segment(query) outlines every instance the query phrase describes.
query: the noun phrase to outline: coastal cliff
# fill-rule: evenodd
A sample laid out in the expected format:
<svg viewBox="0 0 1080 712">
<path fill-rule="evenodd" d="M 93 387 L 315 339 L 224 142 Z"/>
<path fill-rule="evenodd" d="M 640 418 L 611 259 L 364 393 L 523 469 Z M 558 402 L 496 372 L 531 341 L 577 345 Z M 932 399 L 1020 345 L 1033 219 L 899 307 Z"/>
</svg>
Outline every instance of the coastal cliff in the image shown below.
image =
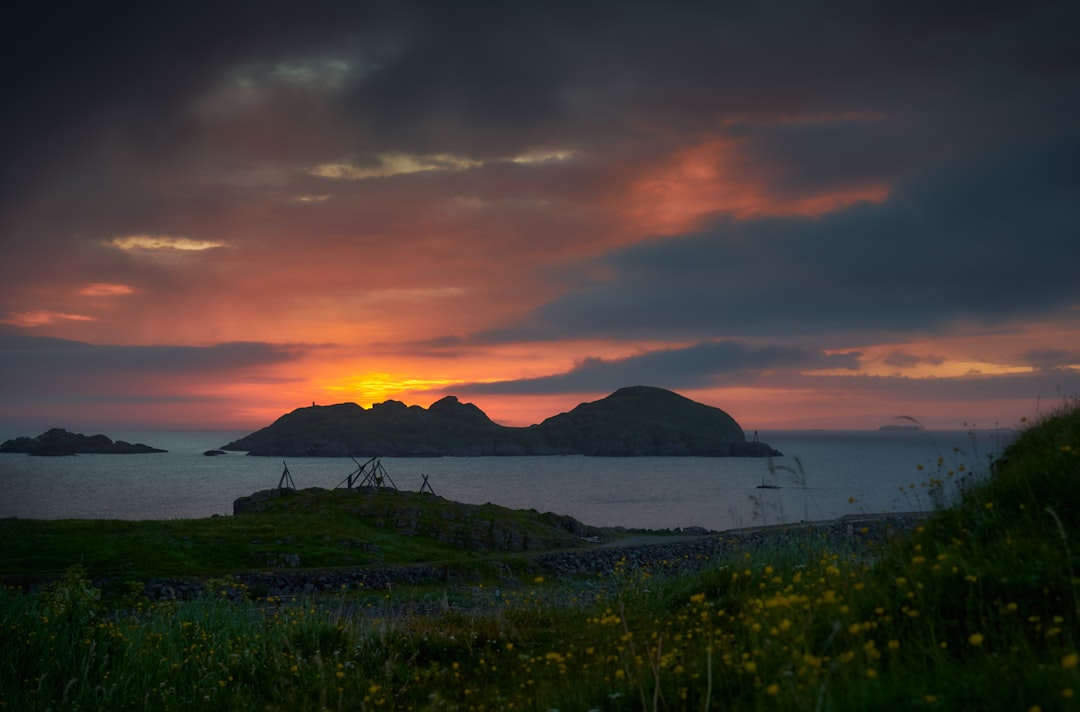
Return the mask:
<svg viewBox="0 0 1080 712">
<path fill-rule="evenodd" d="M 478 407 L 449 395 L 426 408 L 391 400 L 366 409 L 354 403 L 298 408 L 263 429 L 225 445 L 221 449 L 270 456 L 370 457 L 526 455 L 663 456 L 765 457 L 781 455 L 768 445 L 747 438 L 738 423 L 723 410 L 693 401 L 668 390 L 645 386 L 625 387 L 598 401 L 588 402 L 529 427 L 509 427 L 496 424 Z"/>
</svg>

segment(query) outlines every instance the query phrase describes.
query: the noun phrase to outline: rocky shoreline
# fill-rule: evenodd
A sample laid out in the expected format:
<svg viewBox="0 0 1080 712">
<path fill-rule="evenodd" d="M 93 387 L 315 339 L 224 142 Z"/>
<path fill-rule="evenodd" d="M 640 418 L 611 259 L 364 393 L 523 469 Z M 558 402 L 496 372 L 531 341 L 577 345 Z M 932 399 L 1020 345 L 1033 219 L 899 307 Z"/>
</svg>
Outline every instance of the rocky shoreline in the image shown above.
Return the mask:
<svg viewBox="0 0 1080 712">
<path fill-rule="evenodd" d="M 732 553 L 802 545 L 813 542 L 855 548 L 860 544 L 890 540 L 912 529 L 926 516 L 922 512 L 853 516 L 830 521 L 768 526 L 707 534 L 643 532 L 628 533 L 607 544 L 591 544 L 579 549 L 537 553 L 526 560 L 535 574 L 560 579 L 586 575 L 610 575 L 621 569 L 646 569 L 653 573 L 676 574 L 697 571 Z M 468 572 L 452 565 L 413 565 L 409 566 L 304 570 L 294 569 L 238 573 L 228 578 L 235 591 L 262 598 L 287 598 L 346 589 L 387 590 L 400 585 L 413 585 L 443 582 L 451 587 L 469 584 Z M 188 600 L 207 596 L 208 583 L 191 579 L 158 578 L 146 582 L 142 593 L 151 600 Z M 522 585 L 512 575 L 502 582 L 510 588 Z"/>
</svg>

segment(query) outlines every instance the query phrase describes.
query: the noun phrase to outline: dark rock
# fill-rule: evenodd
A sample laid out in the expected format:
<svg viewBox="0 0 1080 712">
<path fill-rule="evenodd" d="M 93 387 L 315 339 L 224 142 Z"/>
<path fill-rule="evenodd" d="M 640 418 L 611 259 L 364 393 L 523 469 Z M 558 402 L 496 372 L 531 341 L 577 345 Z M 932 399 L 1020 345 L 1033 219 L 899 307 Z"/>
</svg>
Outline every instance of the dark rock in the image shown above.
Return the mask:
<svg viewBox="0 0 1080 712">
<path fill-rule="evenodd" d="M 449 395 L 426 409 L 392 400 L 365 408 L 352 403 L 296 409 L 267 427 L 224 446 L 223 450 L 246 451 L 252 455 L 345 457 L 488 456 L 579 454 L 599 456 L 684 456 L 761 457 L 780 456 L 779 452 L 755 439 L 749 442 L 739 424 L 723 410 L 696 402 L 665 389 L 639 386 L 622 388 L 600 401 L 583 403 L 570 411 L 522 429 L 495 424 L 477 407 Z"/>
<path fill-rule="evenodd" d="M 163 453 L 168 451 L 141 444 L 131 444 L 121 440 L 115 442 L 103 435 L 88 436 L 69 432 L 61 428 L 53 428 L 35 438 L 21 437 L 6 441 L 0 447 L 0 453 L 24 453 L 41 456 L 59 456 L 81 454 L 134 454 Z"/>
<path fill-rule="evenodd" d="M 262 511 L 266 508 L 266 503 L 270 500 L 293 494 L 295 490 L 287 488 L 263 490 L 256 492 L 249 496 L 240 497 L 233 502 L 233 511 L 234 515 L 238 515 L 254 513 Z"/>
<path fill-rule="evenodd" d="M 227 453 L 226 451 L 218 449 L 212 449 L 203 452 L 204 456 L 215 456 L 226 455 Z"/>
</svg>

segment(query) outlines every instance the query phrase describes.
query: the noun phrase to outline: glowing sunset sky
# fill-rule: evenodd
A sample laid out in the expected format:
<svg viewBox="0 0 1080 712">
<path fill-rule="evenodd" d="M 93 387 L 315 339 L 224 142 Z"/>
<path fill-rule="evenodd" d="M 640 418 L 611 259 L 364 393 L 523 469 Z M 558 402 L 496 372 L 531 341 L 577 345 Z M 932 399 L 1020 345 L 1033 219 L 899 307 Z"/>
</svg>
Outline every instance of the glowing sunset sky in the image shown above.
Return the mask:
<svg viewBox="0 0 1080 712">
<path fill-rule="evenodd" d="M 0 50 L 7 68 L 0 122 L 0 426 L 29 430 L 177 427 L 254 429 L 301 405 L 394 400 L 425 406 L 450 393 L 475 404 L 504 425 L 526 425 L 631 384 L 663 387 L 726 410 L 747 428 L 877 427 L 905 414 L 933 427 L 1011 426 L 1080 393 L 1080 9 L 1076 2 L 882 3 L 780 2 L 164 2 L 28 3 L 6 10 Z"/>
</svg>

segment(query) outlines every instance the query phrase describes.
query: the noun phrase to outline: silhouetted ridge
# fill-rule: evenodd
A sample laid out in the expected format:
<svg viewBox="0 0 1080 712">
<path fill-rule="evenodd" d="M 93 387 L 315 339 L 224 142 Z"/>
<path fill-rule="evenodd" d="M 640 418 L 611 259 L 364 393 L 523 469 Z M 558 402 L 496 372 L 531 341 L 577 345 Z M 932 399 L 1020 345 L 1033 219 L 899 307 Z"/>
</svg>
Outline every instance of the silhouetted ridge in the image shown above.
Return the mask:
<svg viewBox="0 0 1080 712">
<path fill-rule="evenodd" d="M 222 447 L 255 455 L 292 456 L 454 456 L 579 454 L 610 456 L 729 456 L 752 457 L 779 456 L 778 452 L 763 443 L 747 441 L 740 425 L 723 410 L 696 402 L 665 389 L 643 386 L 621 388 L 601 400 L 580 404 L 572 410 L 523 429 L 496 425 L 479 407 L 448 395 L 426 409 L 391 399 L 367 409 L 353 403 L 301 408 L 281 417 L 271 425 Z"/>
</svg>

